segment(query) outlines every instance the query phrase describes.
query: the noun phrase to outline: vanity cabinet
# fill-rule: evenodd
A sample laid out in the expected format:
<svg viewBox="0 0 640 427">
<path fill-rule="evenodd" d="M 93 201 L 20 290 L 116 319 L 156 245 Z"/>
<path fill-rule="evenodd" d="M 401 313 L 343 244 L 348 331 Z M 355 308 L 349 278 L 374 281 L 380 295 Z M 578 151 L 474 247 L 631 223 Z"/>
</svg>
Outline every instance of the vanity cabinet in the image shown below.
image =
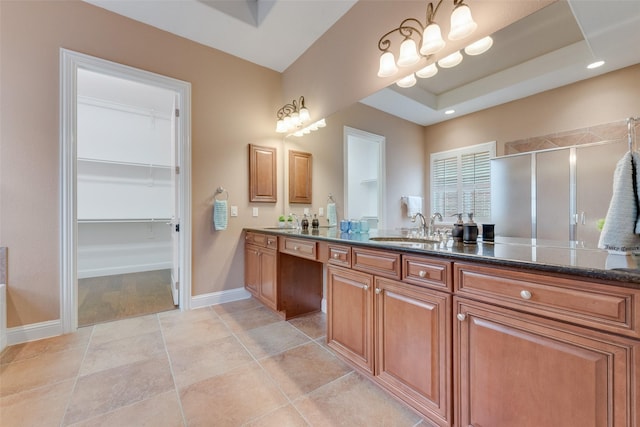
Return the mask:
<svg viewBox="0 0 640 427">
<path fill-rule="evenodd" d="M 454 380 L 457 426 L 522 427 L 557 426 L 567 427 L 638 426 L 638 397 L 640 393 L 640 342 L 561 322 L 455 296 L 454 303 L 456 318 L 454 330 Z"/>
<path fill-rule="evenodd" d="M 542 425 L 575 426 L 638 426 L 640 386 L 640 343 L 637 339 L 640 319 L 638 290 L 577 279 L 500 267 L 463 263 L 454 263 L 455 312 L 454 343 L 456 412 L 461 426 L 538 426 Z"/>
<path fill-rule="evenodd" d="M 362 370 L 372 375 L 378 383 L 442 427 L 451 425 L 452 410 L 451 393 L 451 295 L 394 280 L 331 265 L 328 268 L 328 293 L 327 340 L 330 347 Z"/>
<path fill-rule="evenodd" d="M 450 426 L 452 417 L 451 338 L 451 317 L 452 295 L 384 278 L 377 278 L 375 280 L 375 310 L 374 315 L 376 324 L 375 347 L 375 378 L 390 391 L 428 417 L 430 421 L 440 426 Z"/>
<path fill-rule="evenodd" d="M 540 426 L 587 427 L 634 427 L 640 425 L 640 288 L 586 277 L 456 259 L 390 249 L 285 235 L 279 239 L 279 254 L 274 265 L 278 268 L 279 309 L 285 312 L 286 301 L 303 301 L 302 294 L 321 297 L 323 263 L 326 267 L 327 343 L 331 349 L 386 390 L 422 414 L 427 424 L 443 427 L 536 427 Z M 247 254 L 247 264 L 260 264 L 255 254 Z M 248 272 L 248 284 L 262 280 L 250 277 L 262 268 Z M 260 241 L 254 238 L 246 247 L 259 246 Z M 309 312 L 310 305 L 293 313 Z M 261 248 L 269 246 L 265 239 Z"/>
<path fill-rule="evenodd" d="M 278 269 L 277 244 L 277 237 L 258 233 L 247 233 L 245 237 L 245 288 L 254 296 L 270 308 L 277 311 L 278 309 Z"/>
<path fill-rule="evenodd" d="M 330 347 L 366 372 L 373 374 L 373 307 L 374 295 L 373 291 L 374 277 L 368 274 L 330 265 L 327 269 L 327 288 L 328 294 L 327 309 L 327 342 Z"/>
</svg>

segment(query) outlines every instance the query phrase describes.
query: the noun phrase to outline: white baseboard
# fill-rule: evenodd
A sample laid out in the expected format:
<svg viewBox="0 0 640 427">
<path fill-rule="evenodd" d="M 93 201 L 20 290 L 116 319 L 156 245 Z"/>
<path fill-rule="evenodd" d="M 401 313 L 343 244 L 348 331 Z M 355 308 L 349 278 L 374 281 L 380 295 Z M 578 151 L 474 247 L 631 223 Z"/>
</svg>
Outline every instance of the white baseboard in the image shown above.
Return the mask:
<svg viewBox="0 0 640 427">
<path fill-rule="evenodd" d="M 7 329 L 6 340 L 6 345 L 12 345 L 58 336 L 63 334 L 63 329 L 61 319 L 53 320 L 16 327 Z M 234 289 L 211 293 L 199 295 L 192 297 L 191 302 L 190 309 L 194 309 L 250 298 L 251 294 L 243 288 Z"/>
<path fill-rule="evenodd" d="M 63 329 L 61 319 L 53 320 L 21 326 L 7 329 L 7 345 L 12 345 L 58 336 L 63 334 Z"/>
<path fill-rule="evenodd" d="M 211 293 L 194 296 L 191 299 L 190 309 L 195 309 L 213 305 L 235 301 L 250 298 L 251 294 L 243 288 L 236 288 L 234 289 Z"/>
</svg>

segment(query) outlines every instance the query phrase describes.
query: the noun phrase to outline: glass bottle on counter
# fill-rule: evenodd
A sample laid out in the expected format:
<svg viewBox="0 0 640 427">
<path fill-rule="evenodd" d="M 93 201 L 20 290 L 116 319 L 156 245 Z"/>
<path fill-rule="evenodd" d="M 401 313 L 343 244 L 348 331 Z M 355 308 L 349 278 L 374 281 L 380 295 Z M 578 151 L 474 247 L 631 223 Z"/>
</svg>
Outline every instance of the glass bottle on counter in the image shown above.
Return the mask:
<svg viewBox="0 0 640 427">
<path fill-rule="evenodd" d="M 309 226 L 309 222 L 306 214 L 304 214 L 304 216 L 302 220 L 301 225 L 303 230 L 308 230 Z"/>
<path fill-rule="evenodd" d="M 312 228 L 314 229 L 318 229 L 319 227 L 319 221 L 316 214 L 314 214 L 314 216 L 312 220 Z"/>
</svg>

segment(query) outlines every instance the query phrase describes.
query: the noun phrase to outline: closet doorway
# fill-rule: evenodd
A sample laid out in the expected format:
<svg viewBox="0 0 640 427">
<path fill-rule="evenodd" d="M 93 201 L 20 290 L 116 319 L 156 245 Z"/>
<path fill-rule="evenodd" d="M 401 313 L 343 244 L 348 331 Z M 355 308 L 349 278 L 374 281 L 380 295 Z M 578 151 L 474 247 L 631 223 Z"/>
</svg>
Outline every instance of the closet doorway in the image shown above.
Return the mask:
<svg viewBox="0 0 640 427">
<path fill-rule="evenodd" d="M 189 88 L 188 84 L 153 74 L 63 50 L 62 61 L 73 69 L 70 88 L 63 92 L 71 105 L 72 117 L 67 117 L 70 137 L 64 146 L 69 163 L 62 166 L 71 181 L 66 200 L 73 206 L 71 222 L 71 242 L 64 254 L 71 257 L 63 264 L 71 269 L 62 285 L 71 280 L 72 313 L 66 313 L 72 328 L 185 307 L 184 289 L 186 282 L 185 253 L 185 216 L 188 187 L 184 175 L 187 170 L 185 115 L 184 107 Z"/>
<path fill-rule="evenodd" d="M 345 219 L 363 219 L 368 221 L 371 229 L 385 229 L 385 209 L 385 137 L 345 126 L 344 131 L 344 167 Z"/>
</svg>

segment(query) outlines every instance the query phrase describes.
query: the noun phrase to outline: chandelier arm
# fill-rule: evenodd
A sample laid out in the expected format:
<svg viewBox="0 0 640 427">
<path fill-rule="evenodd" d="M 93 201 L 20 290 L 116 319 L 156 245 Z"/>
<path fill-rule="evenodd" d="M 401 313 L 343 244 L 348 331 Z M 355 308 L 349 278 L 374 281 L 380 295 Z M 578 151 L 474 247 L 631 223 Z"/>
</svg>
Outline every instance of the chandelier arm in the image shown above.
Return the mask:
<svg viewBox="0 0 640 427">
<path fill-rule="evenodd" d="M 387 52 L 391 45 L 391 42 L 388 37 L 395 32 L 397 32 L 402 36 L 406 38 L 411 37 L 414 32 L 418 34 L 421 41 L 422 37 L 422 31 L 424 31 L 424 28 L 420 22 L 414 18 L 407 18 L 401 22 L 400 26 L 391 30 L 383 35 L 380 39 L 378 43 L 378 47 L 380 51 Z M 407 25 L 407 23 L 413 23 L 417 24 L 417 28 L 411 25 Z"/>
<path fill-rule="evenodd" d="M 294 100 L 294 104 L 286 104 L 281 108 L 279 109 L 277 113 L 277 117 L 278 119 L 282 119 L 287 116 L 288 116 L 297 111 L 297 109 L 295 105 L 295 101 Z"/>
<path fill-rule="evenodd" d="M 435 9 L 432 2 L 429 3 L 427 7 L 426 18 L 426 22 L 427 22 L 425 27 L 434 22 L 436 14 L 437 14 L 439 8 L 442 3 L 443 0 L 439 0 L 435 7 Z M 455 6 L 456 0 L 453 0 Z M 458 0 L 461 1 L 463 0 Z"/>
</svg>

